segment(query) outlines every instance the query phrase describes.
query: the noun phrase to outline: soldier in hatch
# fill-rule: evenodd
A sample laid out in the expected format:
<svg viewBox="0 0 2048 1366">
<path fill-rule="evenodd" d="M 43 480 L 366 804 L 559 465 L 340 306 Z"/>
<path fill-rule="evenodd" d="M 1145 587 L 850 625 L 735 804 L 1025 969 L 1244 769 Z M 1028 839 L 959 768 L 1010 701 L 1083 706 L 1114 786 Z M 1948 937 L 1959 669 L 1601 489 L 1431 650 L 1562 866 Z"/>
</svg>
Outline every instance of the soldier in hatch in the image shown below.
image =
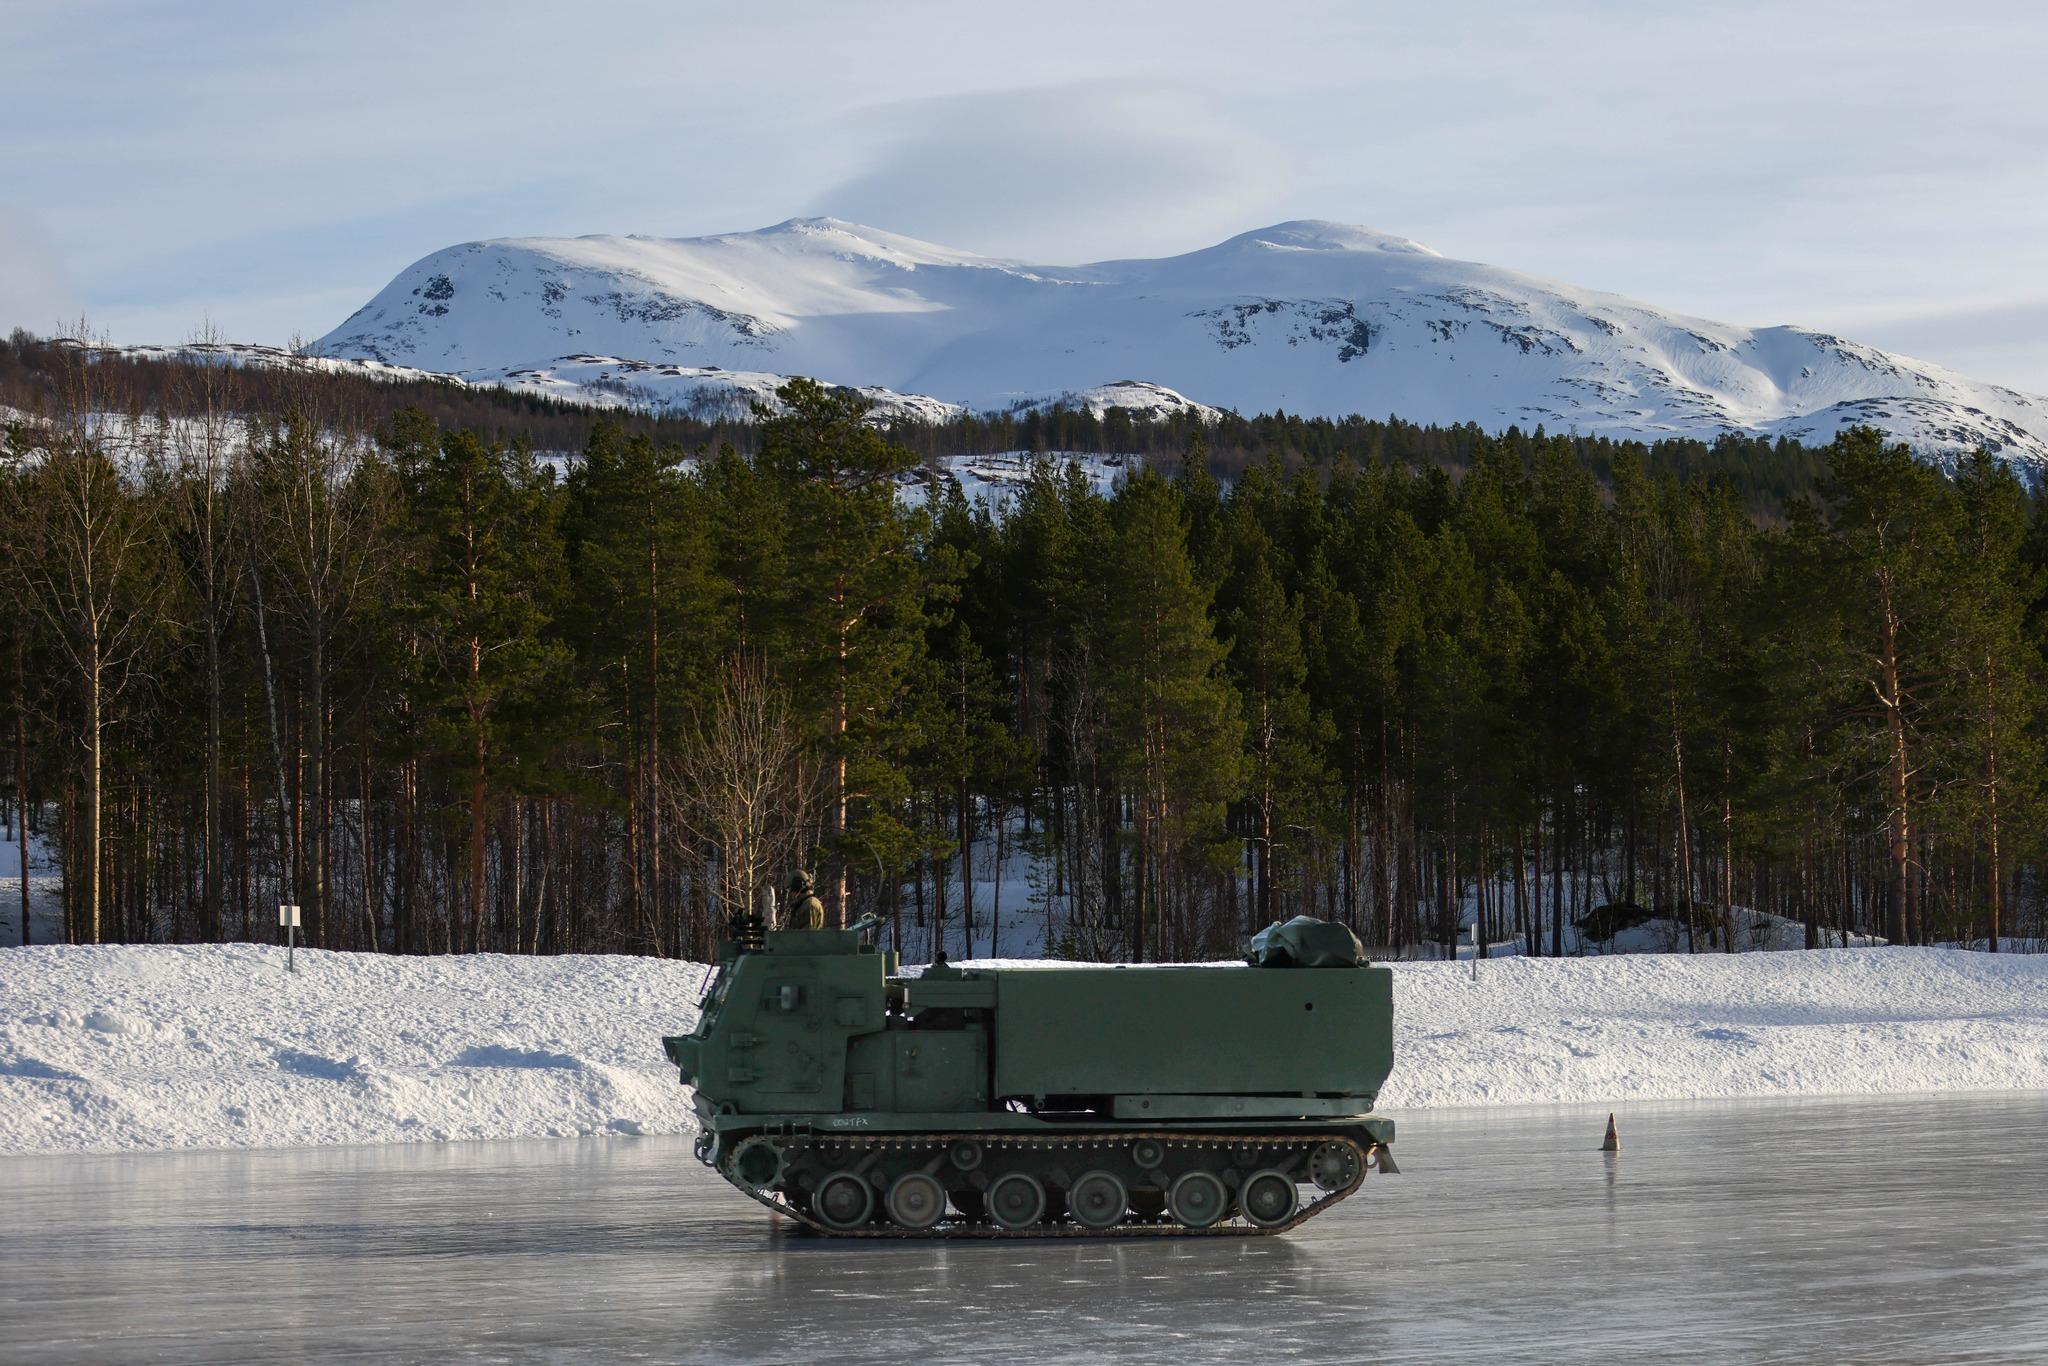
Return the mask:
<svg viewBox="0 0 2048 1366">
<path fill-rule="evenodd" d="M 824 907 L 815 893 L 812 875 L 799 869 L 792 877 L 789 884 L 787 902 L 782 921 L 782 928 L 796 930 L 816 930 L 825 928 Z"/>
</svg>

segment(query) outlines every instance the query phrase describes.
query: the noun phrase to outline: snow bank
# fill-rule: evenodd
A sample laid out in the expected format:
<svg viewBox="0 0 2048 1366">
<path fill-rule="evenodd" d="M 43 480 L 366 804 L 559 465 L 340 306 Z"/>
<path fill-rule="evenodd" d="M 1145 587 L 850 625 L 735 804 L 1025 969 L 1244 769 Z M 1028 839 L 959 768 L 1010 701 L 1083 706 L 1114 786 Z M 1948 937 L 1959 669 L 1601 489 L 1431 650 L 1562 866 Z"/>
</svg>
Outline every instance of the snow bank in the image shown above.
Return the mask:
<svg viewBox="0 0 2048 1366">
<path fill-rule="evenodd" d="M 0 950 L 0 1152 L 234 1146 L 687 1131 L 688 1099 L 660 1052 L 658 1036 L 689 1028 L 706 973 L 700 965 L 639 958 L 395 957 L 301 952 L 296 976 L 285 976 L 281 949 L 241 945 Z M 1397 1069 L 1382 1102 L 1389 1109 L 1490 1104 L 1959 1089 L 2048 1088 L 2048 957 L 1884 948 L 1790 953 L 1481 962 L 1476 983 L 1466 963 L 1397 964 Z"/>
<path fill-rule="evenodd" d="M 688 1097 L 660 1052 L 659 1035 L 689 1027 L 707 970 L 700 965 L 634 957 L 396 957 L 301 951 L 289 977 L 283 949 L 247 945 L 32 947 L 0 950 L 0 1151 L 217 1147 L 683 1131 L 691 1126 Z"/>
<path fill-rule="evenodd" d="M 1630 955 L 1583 959 L 1513 959 L 1479 962 L 1476 983 L 1469 963 L 1396 964 L 1396 1070 L 1380 1100 L 1385 1108 L 1809 1094 L 1866 1094 L 1950 1090 L 2048 1089 L 2048 956 L 1886 948 L 1750 954 Z"/>
</svg>

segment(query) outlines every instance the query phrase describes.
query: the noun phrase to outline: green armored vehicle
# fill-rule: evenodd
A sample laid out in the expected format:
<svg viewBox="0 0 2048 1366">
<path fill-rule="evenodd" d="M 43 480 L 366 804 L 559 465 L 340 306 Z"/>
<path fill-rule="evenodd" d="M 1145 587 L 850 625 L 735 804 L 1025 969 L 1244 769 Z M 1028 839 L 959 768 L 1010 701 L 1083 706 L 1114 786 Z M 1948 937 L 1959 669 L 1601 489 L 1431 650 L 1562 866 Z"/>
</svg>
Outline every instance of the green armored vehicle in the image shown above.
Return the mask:
<svg viewBox="0 0 2048 1366">
<path fill-rule="evenodd" d="M 914 977 L 896 976 L 896 956 L 862 943 L 869 921 L 852 929 L 753 933 L 723 946 L 694 1034 L 664 1039 L 666 1052 L 695 1091 L 699 1158 L 752 1198 L 825 1235 L 986 1237 L 1277 1233 L 1290 1228 L 1356 1190 L 1370 1167 L 1391 1173 L 1392 1122 L 1368 1113 L 1391 1066 L 1391 974 L 1354 953 L 1290 955 L 1276 939 L 1264 962 L 1334 962 L 1335 966 L 1029 966 L 961 970 L 941 963 Z M 1356 949 L 1348 930 L 1303 919 L 1265 933 L 1332 931 Z"/>
</svg>

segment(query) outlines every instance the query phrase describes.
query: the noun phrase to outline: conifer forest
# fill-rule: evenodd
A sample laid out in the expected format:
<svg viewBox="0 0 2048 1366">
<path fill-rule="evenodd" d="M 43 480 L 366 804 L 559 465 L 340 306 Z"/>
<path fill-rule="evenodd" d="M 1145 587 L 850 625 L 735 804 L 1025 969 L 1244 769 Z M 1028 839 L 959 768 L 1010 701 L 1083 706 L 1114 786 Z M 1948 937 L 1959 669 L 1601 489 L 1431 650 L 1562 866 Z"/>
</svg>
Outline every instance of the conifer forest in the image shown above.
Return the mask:
<svg viewBox="0 0 2048 1366">
<path fill-rule="evenodd" d="M 1807 944 L 2040 941 L 2048 822 L 2041 685 L 2048 642 L 2048 521 L 2028 484 L 1986 453 L 1941 469 L 1858 429 L 1820 450 L 1740 439 L 1643 445 L 1549 434 L 1231 415 L 1218 424 L 1064 412 L 882 429 L 853 394 L 795 380 L 755 423 L 701 423 L 551 406 L 530 398 L 185 360 L 119 361 L 17 335 L 1 349 L 0 683 L 10 839 L 37 837 L 59 858 L 70 942 L 272 940 L 278 902 L 299 903 L 308 944 L 390 952 L 624 952 L 707 958 L 731 916 L 768 912 L 793 869 L 812 869 L 831 924 L 874 913 L 959 957 L 1002 952 L 987 870 L 1024 866 L 1049 953 L 1114 961 L 1229 957 L 1257 926 L 1303 912 L 1346 921 L 1379 953 L 1440 953 L 1475 909 L 1486 942 L 1544 955 L 1650 916 L 1682 927 L 1677 949 L 1736 950 L 1741 907 L 1803 923 Z M 969 500 L 938 456 L 1041 451 L 997 508 Z M 1076 456 L 1124 458 L 1107 491 Z"/>
</svg>

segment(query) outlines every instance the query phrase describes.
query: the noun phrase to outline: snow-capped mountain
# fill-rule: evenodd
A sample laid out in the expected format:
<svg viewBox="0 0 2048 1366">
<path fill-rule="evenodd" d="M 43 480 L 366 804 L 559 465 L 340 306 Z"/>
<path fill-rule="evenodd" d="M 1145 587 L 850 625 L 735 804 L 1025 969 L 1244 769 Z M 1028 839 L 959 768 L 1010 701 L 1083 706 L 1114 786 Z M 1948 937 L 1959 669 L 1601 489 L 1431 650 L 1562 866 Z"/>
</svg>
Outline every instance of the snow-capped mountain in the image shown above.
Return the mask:
<svg viewBox="0 0 2048 1366">
<path fill-rule="evenodd" d="M 1983 445 L 2008 458 L 2048 465 L 2048 399 L 1969 380 L 1946 369 L 1796 327 L 1745 328 L 1676 315 L 1618 297 L 1446 257 L 1407 239 L 1317 220 L 1277 224 L 1183 256 L 1055 268 L 987 258 L 832 219 L 798 219 L 755 232 L 689 239 L 611 237 L 502 239 L 454 246 L 418 261 L 315 347 L 319 353 L 564 392 L 608 386 L 628 402 L 706 402 L 703 392 L 752 394 L 793 373 L 868 389 L 910 414 L 1021 409 L 1060 401 L 1099 408 L 1131 398 L 1141 410 L 1209 407 L 1535 427 L 1650 439 L 1736 430 L 1823 442 L 1846 425 L 1871 424 L 1937 458 Z"/>
</svg>

